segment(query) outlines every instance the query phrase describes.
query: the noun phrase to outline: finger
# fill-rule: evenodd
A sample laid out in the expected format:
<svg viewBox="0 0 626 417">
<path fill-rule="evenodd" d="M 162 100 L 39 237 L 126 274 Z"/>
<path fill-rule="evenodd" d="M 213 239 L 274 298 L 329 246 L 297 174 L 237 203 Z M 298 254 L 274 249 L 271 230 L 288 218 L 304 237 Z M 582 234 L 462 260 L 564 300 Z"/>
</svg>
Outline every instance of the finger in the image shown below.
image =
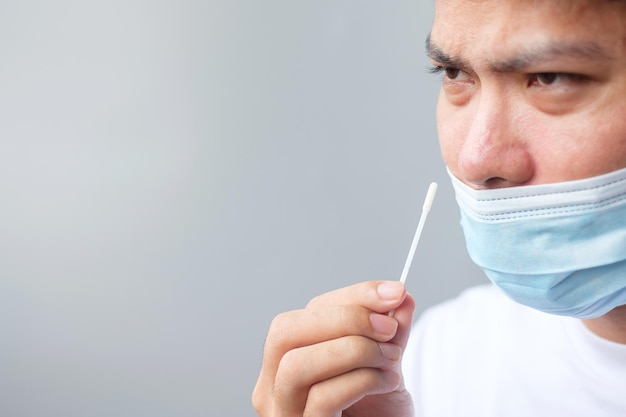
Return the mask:
<svg viewBox="0 0 626 417">
<path fill-rule="evenodd" d="M 360 368 L 319 383 L 310 388 L 304 411 L 301 415 L 305 417 L 338 417 L 342 415 L 342 411 L 348 408 L 366 396 L 393 392 L 400 384 L 401 376 L 396 370 L 383 370 L 375 368 Z"/>
<path fill-rule="evenodd" d="M 360 368 L 392 369 L 399 363 L 401 355 L 401 348 L 395 344 L 387 343 L 379 343 L 367 338 L 359 336 L 350 336 L 326 342 L 289 351 L 282 359 L 277 373 L 273 391 L 275 409 L 286 415 L 301 415 L 308 398 L 311 387 L 323 381 L 334 378 Z"/>
<path fill-rule="evenodd" d="M 272 323 L 265 346 L 261 372 L 255 391 L 257 398 L 272 395 L 272 390 L 280 362 L 285 354 L 291 350 L 351 335 L 358 335 L 379 341 L 388 341 L 396 334 L 398 323 L 397 319 L 381 314 L 373 313 L 364 307 L 358 306 L 333 306 L 325 309 L 312 308 L 284 313 L 277 316 Z"/>
<path fill-rule="evenodd" d="M 379 340 L 389 340 L 387 333 L 378 331 L 368 332 L 367 320 L 373 328 L 386 324 L 382 318 L 370 315 L 372 310 L 378 312 L 385 313 L 400 306 L 406 297 L 406 290 L 401 283 L 393 281 L 375 281 L 358 284 L 319 296 L 312 300 L 305 310 L 281 314 L 273 321 L 266 343 L 261 372 L 253 393 L 253 402 L 256 407 L 265 407 L 272 397 L 273 385 L 280 360 L 287 351 L 294 348 L 352 334 L 360 334 Z M 360 308 L 361 313 L 355 316 L 346 312 L 350 311 L 355 312 Z M 334 310 L 333 305 L 343 305 L 344 309 Z M 344 306 L 353 305 L 346 310 Z"/>
<path fill-rule="evenodd" d="M 334 305 L 360 305 L 380 313 L 387 312 L 399 306 L 406 296 L 406 290 L 403 284 L 398 281 L 369 281 L 346 287 L 325 293 L 312 299 L 307 306 L 307 308 L 316 307 L 324 307 Z"/>
<path fill-rule="evenodd" d="M 404 351 L 406 345 L 412 328 L 412 324 L 416 305 L 414 298 L 408 293 L 402 304 L 395 310 L 394 317 L 398 323 L 398 327 L 395 335 L 391 340 L 391 342 L 401 346 Z"/>
<path fill-rule="evenodd" d="M 326 342 L 289 351 L 282 359 L 277 373 L 274 391 L 290 398 L 293 391 L 304 390 L 308 391 L 309 387 L 319 382 L 362 367 L 381 368 L 391 368 L 399 362 L 402 352 L 400 347 L 391 343 L 379 343 L 367 338 L 359 336 L 348 336 Z"/>
<path fill-rule="evenodd" d="M 324 308 L 309 308 L 280 314 L 272 321 L 266 342 L 267 349 L 285 352 L 291 349 L 341 337 L 349 335 L 359 335 L 378 340 L 388 340 L 396 334 L 398 322 L 396 318 L 372 312 L 364 306 L 332 306 Z"/>
</svg>

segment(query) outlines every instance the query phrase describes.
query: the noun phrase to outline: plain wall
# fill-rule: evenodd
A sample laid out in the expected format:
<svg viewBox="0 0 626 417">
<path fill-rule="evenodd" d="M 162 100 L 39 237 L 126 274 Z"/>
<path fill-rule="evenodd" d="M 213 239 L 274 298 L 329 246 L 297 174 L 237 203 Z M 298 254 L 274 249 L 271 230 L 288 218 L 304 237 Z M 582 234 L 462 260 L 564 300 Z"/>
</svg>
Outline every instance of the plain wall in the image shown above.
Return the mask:
<svg viewBox="0 0 626 417">
<path fill-rule="evenodd" d="M 249 400 L 260 366 L 264 337 L 272 317 L 283 310 L 301 308 L 316 294 L 363 280 L 399 278 L 429 182 L 439 181 L 440 190 L 420 242 L 407 286 L 417 299 L 419 311 L 485 279 L 468 260 L 458 221 L 459 217 L 437 143 L 434 112 L 440 78 L 428 74 L 423 45 L 432 21 L 432 1 L 143 0 L 73 1 L 4 0 L 0 4 L 0 368 L 0 416 L 254 416 Z"/>
</svg>

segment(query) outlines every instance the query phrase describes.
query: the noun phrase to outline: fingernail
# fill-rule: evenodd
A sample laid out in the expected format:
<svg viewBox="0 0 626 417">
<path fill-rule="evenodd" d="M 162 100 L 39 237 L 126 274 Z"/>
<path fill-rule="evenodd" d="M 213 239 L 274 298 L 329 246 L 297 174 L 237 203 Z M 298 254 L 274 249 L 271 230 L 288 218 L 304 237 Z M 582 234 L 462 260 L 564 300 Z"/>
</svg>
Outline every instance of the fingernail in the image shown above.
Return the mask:
<svg viewBox="0 0 626 417">
<path fill-rule="evenodd" d="M 379 343 L 380 348 L 384 356 L 389 360 L 396 361 L 400 359 L 402 352 L 401 347 L 392 343 Z"/>
<path fill-rule="evenodd" d="M 397 330 L 398 324 L 396 320 L 384 315 L 374 313 L 370 315 L 370 319 L 373 330 L 383 336 L 390 337 L 394 336 Z"/>
<path fill-rule="evenodd" d="M 402 377 L 400 373 L 396 371 L 390 370 L 387 371 L 383 373 L 386 381 L 390 384 L 390 391 L 394 391 L 400 387 L 402 383 Z"/>
<path fill-rule="evenodd" d="M 377 289 L 377 293 L 381 298 L 389 300 L 398 300 L 402 295 L 404 291 L 404 286 L 402 283 L 394 281 L 388 281 L 390 282 L 385 282 L 379 285 Z"/>
</svg>

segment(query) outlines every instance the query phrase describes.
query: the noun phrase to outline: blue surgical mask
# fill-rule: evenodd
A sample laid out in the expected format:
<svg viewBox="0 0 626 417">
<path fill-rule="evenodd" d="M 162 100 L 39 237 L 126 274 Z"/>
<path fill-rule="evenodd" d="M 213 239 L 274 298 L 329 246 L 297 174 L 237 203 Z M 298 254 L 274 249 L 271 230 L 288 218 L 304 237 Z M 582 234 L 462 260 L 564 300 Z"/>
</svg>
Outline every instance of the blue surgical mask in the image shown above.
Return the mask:
<svg viewBox="0 0 626 417">
<path fill-rule="evenodd" d="M 618 306 L 626 304 L 626 168 L 611 173 L 587 179 L 550 184 L 525 186 L 487 190 L 474 190 L 450 174 L 461 213 L 461 221 L 469 254 L 473 261 L 485 271 L 488 277 L 512 299 L 520 303 L 545 312 L 585 319 L 599 317 Z"/>
</svg>

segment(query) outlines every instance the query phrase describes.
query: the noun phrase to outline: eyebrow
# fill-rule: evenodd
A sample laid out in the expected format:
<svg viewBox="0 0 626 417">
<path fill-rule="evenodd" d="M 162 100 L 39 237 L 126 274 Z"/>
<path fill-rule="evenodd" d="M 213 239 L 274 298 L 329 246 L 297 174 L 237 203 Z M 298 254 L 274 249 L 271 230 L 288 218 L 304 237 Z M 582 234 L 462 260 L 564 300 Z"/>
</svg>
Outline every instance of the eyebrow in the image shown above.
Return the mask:
<svg viewBox="0 0 626 417">
<path fill-rule="evenodd" d="M 611 60 L 615 58 L 598 44 L 591 41 L 580 41 L 578 42 L 548 42 L 529 48 L 520 50 L 516 55 L 506 59 L 490 61 L 489 64 L 494 71 L 501 72 L 513 72 L 522 71 L 534 65 L 559 58 L 566 58 L 591 61 L 598 60 Z M 431 41 L 430 34 L 426 40 L 426 51 L 429 57 L 445 66 L 462 69 L 470 67 L 467 61 L 459 57 L 453 57 L 446 53 Z"/>
<path fill-rule="evenodd" d="M 430 35 L 428 35 L 425 42 L 427 56 L 433 60 L 445 66 L 455 68 L 464 68 L 468 67 L 467 62 L 460 58 L 455 58 L 451 56 L 446 53 L 432 42 Z"/>
</svg>

